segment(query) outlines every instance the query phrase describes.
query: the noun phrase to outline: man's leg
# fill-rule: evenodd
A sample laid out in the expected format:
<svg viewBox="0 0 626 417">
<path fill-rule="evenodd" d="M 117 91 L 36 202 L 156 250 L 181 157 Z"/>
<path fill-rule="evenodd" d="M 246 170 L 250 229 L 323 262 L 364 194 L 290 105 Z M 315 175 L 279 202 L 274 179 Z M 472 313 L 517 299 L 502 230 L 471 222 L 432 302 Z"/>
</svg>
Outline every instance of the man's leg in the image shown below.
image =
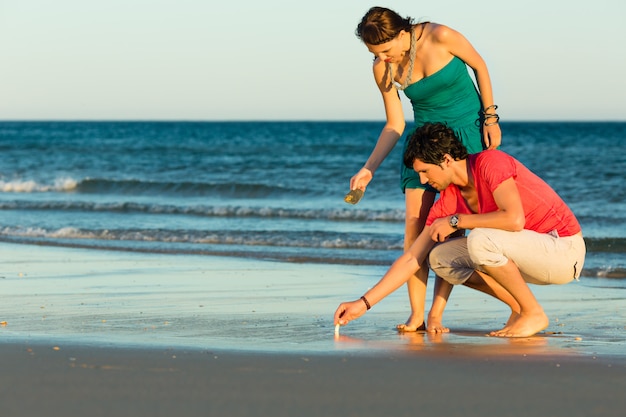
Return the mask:
<svg viewBox="0 0 626 417">
<path fill-rule="evenodd" d="M 494 297 L 508 305 L 511 309 L 511 314 L 507 323 L 508 324 L 519 315 L 520 308 L 518 303 L 509 292 L 484 272 L 477 270 L 469 255 L 467 247 L 467 238 L 463 237 L 449 240 L 436 246 L 431 252 L 429 258 L 430 266 L 437 275 L 441 277 L 450 285 L 457 285 L 462 284 Z M 450 291 L 446 291 L 445 285 L 436 286 L 432 306 L 429 314 L 428 331 L 440 332 L 449 330 L 441 325 L 442 317 Z M 431 330 L 431 324 L 434 326 Z"/>
<path fill-rule="evenodd" d="M 491 332 L 491 336 L 508 337 L 526 337 L 531 336 L 540 331 L 545 329 L 549 324 L 549 320 L 543 309 L 534 296 L 528 285 L 524 280 L 518 268 L 512 261 L 508 261 L 504 266 L 494 267 L 482 266 L 490 277 L 504 288 L 515 300 L 519 305 L 519 315 L 508 323 L 503 329 L 497 331 Z"/>
<path fill-rule="evenodd" d="M 492 266 L 504 266 L 509 259 L 514 262 L 526 282 L 539 285 L 556 284 L 565 284 L 578 277 L 584 264 L 585 250 L 584 239 L 579 235 L 562 238 L 556 237 L 550 234 L 543 234 L 527 230 L 512 232 L 498 229 L 481 228 L 472 230 L 468 237 L 468 250 L 473 263 L 481 270 L 483 265 Z"/>
<path fill-rule="evenodd" d="M 506 326 L 510 325 L 518 317 L 520 312 L 520 308 L 519 304 L 511 294 L 496 281 L 492 277 L 481 271 L 475 271 L 475 273 L 463 284 L 468 287 L 480 291 L 501 301 L 509 306 L 511 313 L 505 325 Z"/>
<path fill-rule="evenodd" d="M 505 337 L 524 337 L 532 335 L 546 328 L 550 322 L 528 286 L 527 282 L 539 284 L 564 283 L 571 281 L 576 275 L 576 264 L 584 262 L 584 244 L 581 237 L 582 247 L 576 247 L 577 238 L 560 238 L 545 234 L 541 234 L 530 231 L 512 232 L 496 229 L 474 229 L 468 237 L 468 251 L 473 263 L 511 295 L 519 305 L 519 316 L 513 317 L 503 329 L 493 332 L 491 335 Z"/>
</svg>

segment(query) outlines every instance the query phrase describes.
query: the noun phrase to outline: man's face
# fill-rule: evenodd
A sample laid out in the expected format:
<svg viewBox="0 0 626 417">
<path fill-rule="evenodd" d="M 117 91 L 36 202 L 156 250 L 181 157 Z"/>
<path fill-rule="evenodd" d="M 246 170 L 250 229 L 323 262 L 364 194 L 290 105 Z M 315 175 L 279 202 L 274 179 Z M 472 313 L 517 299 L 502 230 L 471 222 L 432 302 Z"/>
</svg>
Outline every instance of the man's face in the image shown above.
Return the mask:
<svg viewBox="0 0 626 417">
<path fill-rule="evenodd" d="M 450 183 L 449 169 L 447 169 L 447 165 L 445 161 L 439 165 L 433 164 L 425 163 L 418 159 L 416 159 L 413 164 L 413 169 L 419 174 L 420 180 L 423 184 L 428 184 L 439 191 L 441 191 L 448 187 Z"/>
</svg>

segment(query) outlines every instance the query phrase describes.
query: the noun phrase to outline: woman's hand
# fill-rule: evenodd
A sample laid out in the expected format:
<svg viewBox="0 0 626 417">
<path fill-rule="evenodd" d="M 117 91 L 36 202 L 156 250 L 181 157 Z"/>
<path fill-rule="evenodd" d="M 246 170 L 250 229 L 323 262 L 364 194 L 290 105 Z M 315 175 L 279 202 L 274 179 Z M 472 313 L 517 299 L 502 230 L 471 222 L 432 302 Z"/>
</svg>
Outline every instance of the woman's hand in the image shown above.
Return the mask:
<svg viewBox="0 0 626 417">
<path fill-rule="evenodd" d="M 491 125 L 487 126 L 487 125 L 483 126 L 483 139 L 487 150 L 488 149 L 495 149 L 501 145 L 501 131 L 498 123 Z"/>
<path fill-rule="evenodd" d="M 360 189 L 364 191 L 371 180 L 372 180 L 373 176 L 372 172 L 368 168 L 363 167 L 351 178 L 350 183 L 350 190 Z"/>
</svg>

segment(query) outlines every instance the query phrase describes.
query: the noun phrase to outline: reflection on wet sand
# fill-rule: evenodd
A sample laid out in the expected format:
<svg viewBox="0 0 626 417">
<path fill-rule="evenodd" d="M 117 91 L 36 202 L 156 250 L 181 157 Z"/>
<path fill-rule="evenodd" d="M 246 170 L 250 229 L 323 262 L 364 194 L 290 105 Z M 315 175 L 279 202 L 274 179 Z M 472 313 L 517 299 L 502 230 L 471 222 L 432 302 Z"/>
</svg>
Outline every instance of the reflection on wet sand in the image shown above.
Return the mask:
<svg viewBox="0 0 626 417">
<path fill-rule="evenodd" d="M 449 333 L 405 332 L 399 332 L 396 337 L 388 340 L 368 340 L 343 334 L 335 335 L 335 342 L 337 347 L 343 349 L 349 348 L 360 349 L 380 349 L 398 353 L 426 353 L 450 355 L 457 353 L 467 356 L 487 357 L 536 356 L 557 355 L 561 356 L 574 355 L 578 353 L 569 346 L 565 346 L 563 342 L 571 342 L 574 338 L 553 336 L 552 334 L 542 333 L 530 337 L 518 338 L 506 338 L 492 337 L 484 332 L 472 330 L 457 330 Z"/>
</svg>

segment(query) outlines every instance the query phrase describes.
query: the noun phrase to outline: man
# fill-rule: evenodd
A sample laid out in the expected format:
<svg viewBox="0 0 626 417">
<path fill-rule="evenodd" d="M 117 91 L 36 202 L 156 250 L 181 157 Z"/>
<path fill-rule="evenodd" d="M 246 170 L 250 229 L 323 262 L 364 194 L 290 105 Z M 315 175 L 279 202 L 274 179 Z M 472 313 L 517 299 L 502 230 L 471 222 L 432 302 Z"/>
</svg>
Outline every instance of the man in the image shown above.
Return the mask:
<svg viewBox="0 0 626 417">
<path fill-rule="evenodd" d="M 470 156 L 451 130 L 442 124 L 427 124 L 413 132 L 404 155 L 404 163 L 415 170 L 423 181 L 440 191 L 440 197 L 431 209 L 424 229 L 412 246 L 398 258 L 379 282 L 358 300 L 341 304 L 335 312 L 334 323 L 343 325 L 361 316 L 375 304 L 404 284 L 425 262 L 428 255 L 431 267 L 438 277 L 432 306 L 428 318 L 428 330 L 435 332 L 449 331 L 440 322 L 452 285 L 463 284 L 495 297 L 509 305 L 512 312 L 504 328 L 491 332 L 491 336 L 508 337 L 527 337 L 545 329 L 550 321 L 526 284 L 564 284 L 578 278 L 584 264 L 585 246 L 579 223 L 572 212 L 552 188 L 514 158 L 498 150 L 488 150 Z M 447 238 L 459 229 L 469 229 L 468 237 Z M 425 288 L 421 294 L 411 293 L 411 297 L 425 298 Z"/>
</svg>

